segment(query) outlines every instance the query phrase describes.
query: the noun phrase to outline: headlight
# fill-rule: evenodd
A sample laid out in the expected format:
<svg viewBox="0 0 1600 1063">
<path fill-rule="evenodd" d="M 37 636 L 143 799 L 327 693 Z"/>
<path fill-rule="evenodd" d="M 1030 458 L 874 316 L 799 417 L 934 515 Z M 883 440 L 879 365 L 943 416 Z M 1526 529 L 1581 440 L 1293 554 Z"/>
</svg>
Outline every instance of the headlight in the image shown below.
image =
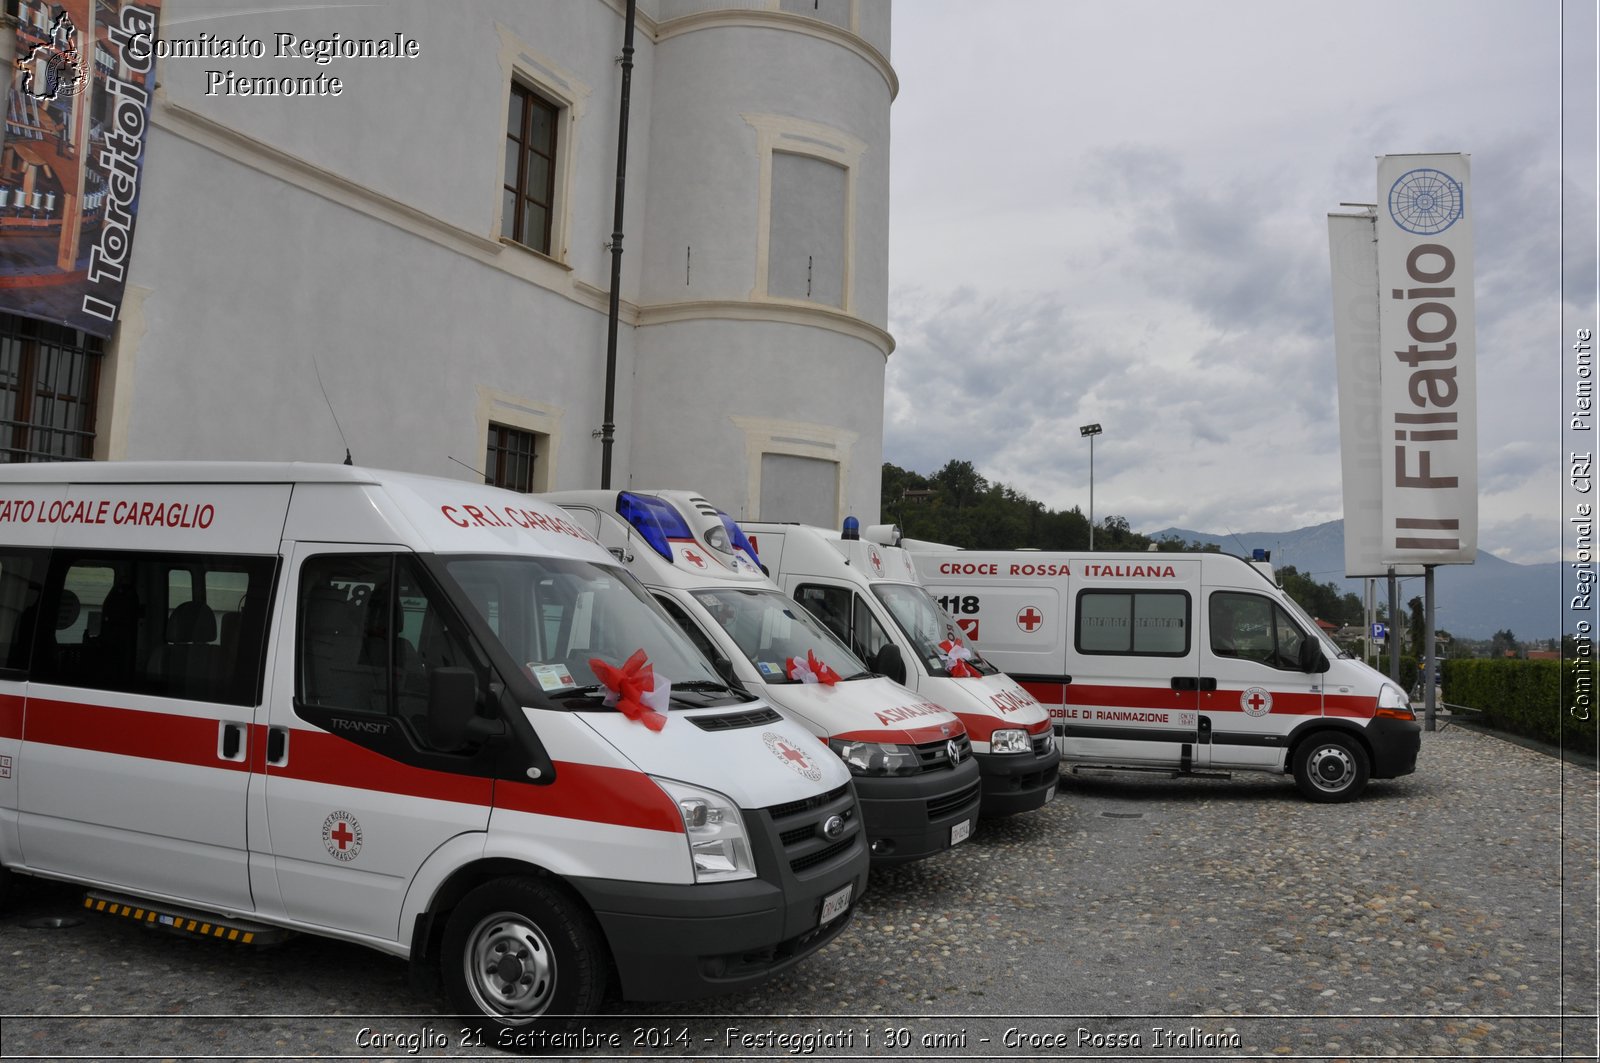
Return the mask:
<svg viewBox="0 0 1600 1063">
<path fill-rule="evenodd" d="M 991 752 L 1000 754 L 1017 753 L 1031 753 L 1031 741 L 1026 731 L 1019 729 L 1002 729 L 991 732 L 990 745 Z"/>
<path fill-rule="evenodd" d="M 655 777 L 655 782 L 675 801 L 682 817 L 688 841 L 696 882 L 730 881 L 755 877 L 754 863 L 740 812 L 736 804 L 721 793 Z"/>
<path fill-rule="evenodd" d="M 1405 719 L 1416 719 L 1410 707 L 1408 696 L 1399 686 L 1386 683 L 1381 687 L 1377 702 L 1377 715 Z"/>
<path fill-rule="evenodd" d="M 867 776 L 915 775 L 920 769 L 920 760 L 914 747 L 899 744 L 830 739 L 828 745 L 848 767 L 853 774 Z"/>
</svg>

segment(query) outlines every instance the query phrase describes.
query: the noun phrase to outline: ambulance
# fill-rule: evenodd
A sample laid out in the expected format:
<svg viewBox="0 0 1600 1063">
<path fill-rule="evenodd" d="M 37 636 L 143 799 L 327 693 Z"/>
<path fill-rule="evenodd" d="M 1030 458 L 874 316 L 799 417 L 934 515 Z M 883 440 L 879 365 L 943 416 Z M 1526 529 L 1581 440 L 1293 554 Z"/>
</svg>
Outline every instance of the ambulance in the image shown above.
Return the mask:
<svg viewBox="0 0 1600 1063">
<path fill-rule="evenodd" d="M 1302 795 L 1315 802 L 1354 800 L 1369 780 L 1395 778 L 1415 771 L 1421 732 L 1403 689 L 1342 650 L 1258 566 L 1220 553 L 1070 553 L 959 551 L 913 543 L 911 556 L 924 583 L 973 635 L 984 654 L 1050 707 L 1063 758 L 1076 768 L 1095 766 L 1193 773 L 1250 770 L 1292 774 Z"/>
<path fill-rule="evenodd" d="M 1034 697 L 976 652 L 922 585 L 893 525 L 872 526 L 862 531 L 854 518 L 847 518 L 840 532 L 789 523 L 740 522 L 763 563 L 785 593 L 799 601 L 876 671 L 952 711 L 967 728 L 982 777 L 982 816 L 997 817 L 1038 809 L 1054 798 L 1059 780 L 1060 756 L 1052 739 L 1049 713 Z"/>
<path fill-rule="evenodd" d="M 938 702 L 872 672 L 817 620 L 791 600 L 761 571 L 755 551 L 732 519 L 692 491 L 563 491 L 541 497 L 562 506 L 571 518 L 617 555 L 724 674 L 796 718 L 848 767 L 854 778 L 874 865 L 900 864 L 932 856 L 969 838 L 980 813 L 980 772 L 965 725 Z"/>
<path fill-rule="evenodd" d="M 84 463 L 0 466 L 0 889 L 18 873 L 84 884 L 87 908 L 202 936 L 252 943 L 292 930 L 341 939 L 402 958 L 505 1047 L 539 1047 L 536 1039 L 599 1007 L 612 971 L 623 999 L 681 999 L 736 990 L 790 967 L 844 930 L 865 887 L 869 859 L 850 773 L 767 701 L 726 683 L 618 562 L 556 507 L 474 483 L 333 465 L 226 463 Z"/>
</svg>

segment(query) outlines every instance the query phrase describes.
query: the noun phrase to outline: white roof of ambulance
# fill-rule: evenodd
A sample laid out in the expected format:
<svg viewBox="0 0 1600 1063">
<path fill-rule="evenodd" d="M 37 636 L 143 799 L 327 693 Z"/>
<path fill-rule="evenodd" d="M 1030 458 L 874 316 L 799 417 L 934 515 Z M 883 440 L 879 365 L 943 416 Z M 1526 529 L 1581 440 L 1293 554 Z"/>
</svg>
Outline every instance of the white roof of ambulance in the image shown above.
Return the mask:
<svg viewBox="0 0 1600 1063">
<path fill-rule="evenodd" d="M 615 560 L 557 507 L 533 497 L 470 481 L 332 463 L 180 461 L 20 463 L 0 465 L 0 492 L 10 485 L 61 485 L 67 498 L 82 494 L 81 488 L 102 485 L 166 501 L 159 488 L 181 488 L 189 498 L 191 488 L 282 487 L 281 506 L 287 507 L 291 488 L 297 500 L 280 528 L 263 525 L 266 510 L 261 492 L 249 491 L 230 504 L 217 505 L 212 525 L 206 529 L 77 524 L 88 539 L 123 535 L 119 542 L 138 549 L 145 544 L 136 540 L 161 537 L 195 543 L 204 531 L 212 549 L 231 551 L 275 549 L 279 539 L 394 544 L 434 553 L 534 553 L 615 564 Z M 63 524 L 38 527 L 48 534 Z"/>
</svg>

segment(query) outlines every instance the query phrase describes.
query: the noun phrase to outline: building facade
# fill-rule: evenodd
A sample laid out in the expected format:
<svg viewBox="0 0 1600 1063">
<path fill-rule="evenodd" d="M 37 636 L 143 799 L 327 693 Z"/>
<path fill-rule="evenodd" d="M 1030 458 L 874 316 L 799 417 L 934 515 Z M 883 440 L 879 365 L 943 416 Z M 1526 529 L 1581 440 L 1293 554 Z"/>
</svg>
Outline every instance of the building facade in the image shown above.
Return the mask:
<svg viewBox="0 0 1600 1063">
<path fill-rule="evenodd" d="M 112 82 L 147 53 L 154 62 L 132 248 L 116 323 L 99 339 L 38 313 L 0 315 L 0 384 L 9 458 L 343 460 L 540 490 L 600 486 L 623 20 L 623 0 L 395 0 L 375 6 L 270 6 L 254 0 L 162 0 L 157 32 L 141 41 L 117 30 L 122 0 L 79 0 L 79 52 Z M 639 0 L 631 86 L 611 486 L 693 487 L 736 515 L 835 524 L 845 513 L 877 519 L 887 334 L 889 110 L 898 86 L 889 59 L 889 0 Z M 92 156 L 115 117 L 104 108 L 19 109 L 15 83 L 0 172 L 28 195 L 60 175 L 46 154 L 82 126 Z M 23 0 L 11 44 L 19 56 L 35 48 L 44 6 Z M 0 235 L 0 253 L 56 237 L 47 210 L 20 236 Z M 59 200 L 92 199 L 93 178 Z M 90 216 L 84 231 L 103 231 L 113 216 Z"/>
</svg>

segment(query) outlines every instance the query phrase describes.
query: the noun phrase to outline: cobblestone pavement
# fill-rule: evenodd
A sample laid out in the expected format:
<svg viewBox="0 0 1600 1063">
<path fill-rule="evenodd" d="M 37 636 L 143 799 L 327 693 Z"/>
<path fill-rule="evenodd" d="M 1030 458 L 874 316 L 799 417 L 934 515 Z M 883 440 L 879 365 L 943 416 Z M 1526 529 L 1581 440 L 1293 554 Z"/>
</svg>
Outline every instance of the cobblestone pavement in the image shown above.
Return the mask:
<svg viewBox="0 0 1600 1063">
<path fill-rule="evenodd" d="M 936 859 L 875 873 L 852 928 L 795 970 L 749 993 L 632 1015 L 620 1004 L 576 1033 L 582 1056 L 1013 1058 L 1416 1057 L 1590 1057 L 1596 1053 L 1597 774 L 1467 729 L 1426 733 L 1418 774 L 1372 784 L 1359 802 L 1328 807 L 1303 802 L 1287 778 L 1177 779 L 1129 774 L 1065 776 L 1057 800 L 1038 813 L 983 824 L 970 842 Z M 491 1045 L 463 1044 L 438 999 L 410 989 L 402 961 L 313 937 L 255 950 L 155 933 L 104 915 L 79 918 L 76 890 L 34 881 L 0 919 L 0 1055 L 320 1057 L 499 1056 Z M 76 922 L 61 929 L 40 925 L 63 915 Z"/>
</svg>

